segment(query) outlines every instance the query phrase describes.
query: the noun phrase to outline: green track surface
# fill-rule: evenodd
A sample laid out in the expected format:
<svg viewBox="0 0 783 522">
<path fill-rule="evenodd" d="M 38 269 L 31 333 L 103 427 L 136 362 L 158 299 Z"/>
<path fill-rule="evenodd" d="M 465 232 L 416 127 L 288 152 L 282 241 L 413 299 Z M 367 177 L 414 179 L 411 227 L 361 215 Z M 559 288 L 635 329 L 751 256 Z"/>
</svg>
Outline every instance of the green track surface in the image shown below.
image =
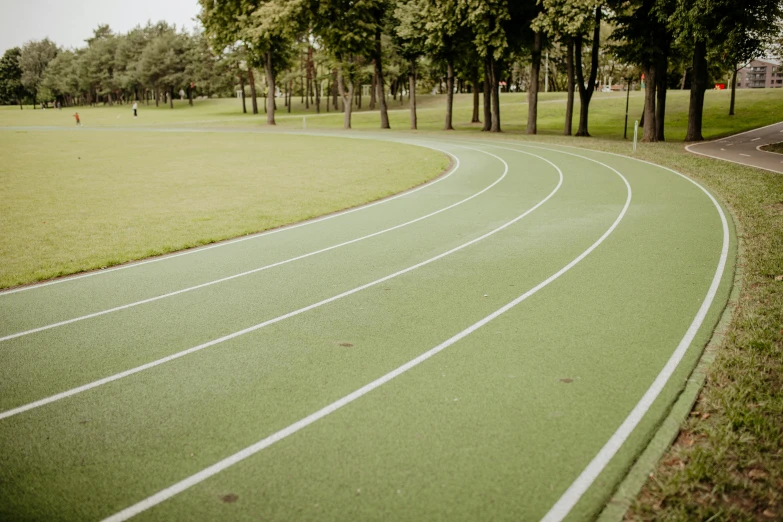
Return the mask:
<svg viewBox="0 0 783 522">
<path fill-rule="evenodd" d="M 0 420 L 0 520 L 92 520 L 110 516 L 271 435 L 369 383 L 449 339 L 546 280 L 591 247 L 616 222 L 629 196 L 622 174 L 633 189 L 629 208 L 613 232 L 588 256 L 526 300 L 424 362 L 311 425 L 138 515 L 142 520 L 536 520 L 545 515 L 620 426 L 665 365 L 696 316 L 718 268 L 724 237 L 718 209 L 699 187 L 668 170 L 622 157 L 550 145 L 475 142 L 386 134 L 384 139 L 439 148 L 459 158 L 459 168 L 441 181 L 409 195 L 331 219 L 214 248 L 0 296 L 1 337 L 164 294 L 306 254 L 396 226 L 460 202 L 498 182 L 483 193 L 448 210 L 397 229 L 274 268 L 124 310 L 0 342 L 0 413 L 239 331 L 393 274 L 480 238 L 530 210 L 555 190 L 563 172 L 562 186 L 545 203 L 511 226 L 428 264 L 290 318 L 93 389 Z M 567 517 L 588 520 L 599 512 L 682 390 L 729 296 L 736 239 L 730 222 L 729 257 L 716 297 L 680 365 L 643 419 Z"/>
</svg>

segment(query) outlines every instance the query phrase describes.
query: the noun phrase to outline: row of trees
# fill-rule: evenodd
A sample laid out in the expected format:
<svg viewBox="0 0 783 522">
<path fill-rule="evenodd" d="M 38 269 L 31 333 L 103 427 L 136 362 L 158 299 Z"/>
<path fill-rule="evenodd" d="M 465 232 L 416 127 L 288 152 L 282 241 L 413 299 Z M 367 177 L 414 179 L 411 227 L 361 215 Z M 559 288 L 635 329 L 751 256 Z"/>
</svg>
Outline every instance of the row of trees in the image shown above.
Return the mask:
<svg viewBox="0 0 783 522">
<path fill-rule="evenodd" d="M 0 62 L 0 101 L 47 97 L 70 103 L 113 103 L 133 99 L 171 99 L 180 88 L 192 95 L 225 94 L 249 86 L 253 114 L 259 112 L 257 97 L 264 97 L 268 124 L 275 124 L 276 93 L 282 94 L 289 111 L 291 96 L 300 96 L 306 106 L 344 111 L 344 127 L 350 128 L 353 107 L 362 105 L 362 85 L 371 84 L 369 107 L 379 109 L 381 128 L 388 128 L 387 95 L 410 98 L 410 127 L 416 129 L 416 90 L 445 92 L 445 129 L 451 129 L 454 92 L 473 92 L 473 122 L 482 122 L 485 131 L 501 132 L 500 90 L 526 89 L 529 103 L 527 133 L 536 133 L 538 93 L 543 80 L 542 57 L 552 56 L 548 87 L 568 91 L 564 134 L 571 135 L 575 95 L 581 100 L 576 135 L 589 136 L 590 101 L 598 82 L 643 77 L 646 88 L 643 118 L 644 140 L 665 140 L 666 93 L 669 88 L 691 88 L 687 140 L 700 140 L 704 95 L 710 81 L 733 73 L 731 86 L 734 90 L 737 70 L 780 40 L 781 0 L 504 0 L 200 0 L 202 32 L 186 35 L 163 23 L 138 28 L 124 35 L 114 35 L 108 27 L 99 27 L 84 49 L 62 51 L 45 39 L 8 52 Z M 16 83 L 7 79 L 15 66 Z M 735 112 L 733 91 L 730 113 Z"/>
<path fill-rule="evenodd" d="M 237 56 L 213 53 L 206 39 L 200 32 L 193 35 L 177 31 L 175 27 L 161 22 L 137 28 L 123 35 L 114 34 L 108 26 L 98 26 L 84 48 L 73 50 L 61 49 L 48 39 L 29 42 L 24 47 L 7 50 L 0 60 L 0 102 L 22 104 L 26 99 L 35 105 L 40 101 L 57 101 L 65 105 L 108 103 L 122 103 L 132 100 L 154 100 L 157 105 L 163 99 L 173 104 L 174 93 L 185 89 L 191 102 L 194 95 L 228 94 L 233 88 L 234 78 L 230 68 L 237 67 Z"/>
<path fill-rule="evenodd" d="M 597 83 L 601 53 L 607 51 L 618 60 L 621 77 L 641 70 L 645 79 L 644 140 L 653 141 L 665 139 L 664 118 L 672 65 L 688 63 L 680 84 L 691 88 L 687 141 L 700 140 L 704 97 L 710 77 L 719 79 L 729 68 L 734 74 L 731 87 L 735 87 L 737 70 L 761 53 L 780 34 L 781 0 L 546 0 L 201 0 L 201 19 L 213 49 L 218 52 L 240 44 L 247 52 L 249 66 L 263 68 L 269 89 L 274 91 L 278 75 L 288 70 L 299 55 L 297 49 L 307 46 L 306 91 L 310 99 L 314 49 L 332 59 L 332 75 L 345 112 L 344 126 L 349 129 L 356 90 L 368 65 L 373 67 L 372 83 L 380 108 L 380 128 L 389 128 L 385 92 L 385 62 L 391 57 L 407 64 L 396 69 L 408 73 L 412 128 L 416 129 L 416 90 L 418 69 L 424 58 L 441 69 L 446 86 L 445 129 L 451 129 L 454 86 L 461 79 L 474 94 L 473 120 L 478 122 L 483 112 L 484 131 L 501 132 L 501 111 L 498 92 L 520 60 L 529 64 L 527 133 L 536 133 L 538 92 L 540 83 L 542 53 L 551 48 L 565 51 L 565 86 L 568 93 L 564 133 L 571 135 L 574 95 L 578 93 L 580 105 L 577 135 L 589 136 L 589 105 Z M 274 99 L 269 97 L 266 108 L 268 123 L 274 124 Z M 602 49 L 602 31 L 611 32 L 607 49 Z M 312 83 L 317 104 L 320 82 Z M 483 110 L 479 105 L 479 92 L 483 92 Z"/>
</svg>

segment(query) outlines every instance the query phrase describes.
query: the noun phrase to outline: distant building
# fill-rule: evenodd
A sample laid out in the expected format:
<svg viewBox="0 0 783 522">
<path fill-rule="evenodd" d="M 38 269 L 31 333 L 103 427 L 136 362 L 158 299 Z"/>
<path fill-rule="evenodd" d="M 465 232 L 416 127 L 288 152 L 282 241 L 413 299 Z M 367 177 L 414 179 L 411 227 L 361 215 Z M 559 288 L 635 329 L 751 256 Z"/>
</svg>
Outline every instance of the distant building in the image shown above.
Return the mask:
<svg viewBox="0 0 783 522">
<path fill-rule="evenodd" d="M 771 59 L 766 59 L 762 60 L 754 60 L 747 66 L 739 71 L 737 75 L 737 88 L 783 88 L 783 68 L 779 62 Z"/>
</svg>

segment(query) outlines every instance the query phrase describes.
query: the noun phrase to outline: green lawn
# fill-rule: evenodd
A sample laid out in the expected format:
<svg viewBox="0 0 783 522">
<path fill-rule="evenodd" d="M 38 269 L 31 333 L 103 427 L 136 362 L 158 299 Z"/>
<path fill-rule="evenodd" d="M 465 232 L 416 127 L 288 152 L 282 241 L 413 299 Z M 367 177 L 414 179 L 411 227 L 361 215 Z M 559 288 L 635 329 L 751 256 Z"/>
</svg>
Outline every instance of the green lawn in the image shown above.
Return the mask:
<svg viewBox="0 0 783 522">
<path fill-rule="evenodd" d="M 0 250 L 0 288 L 160 254 L 288 224 L 381 198 L 432 179 L 449 165 L 446 156 L 423 148 L 363 140 L 218 133 L 182 134 L 163 133 L 99 132 L 77 129 L 72 132 L 0 131 Z"/>
<path fill-rule="evenodd" d="M 265 126 L 262 99 L 258 99 L 260 115 L 242 114 L 240 101 L 236 99 L 196 100 L 194 107 L 189 107 L 187 102 L 177 101 L 173 110 L 166 106 L 140 105 L 139 118 L 132 118 L 130 106 L 65 108 L 61 110 L 21 110 L 17 107 L 3 107 L 0 111 L 0 127 L 21 125 L 74 126 L 73 112 L 78 111 L 85 126 L 147 126 L 216 125 L 232 127 L 252 125 Z M 707 91 L 704 118 L 704 134 L 706 138 L 728 135 L 776 122 L 783 113 L 783 91 L 772 89 L 739 89 L 737 93 L 736 116 L 728 116 L 729 93 L 725 91 Z M 594 137 L 621 139 L 623 135 L 626 98 L 624 93 L 598 93 L 594 94 L 591 105 L 589 130 Z M 308 129 L 340 129 L 343 124 L 343 115 L 338 112 L 325 113 L 325 103 L 319 116 L 314 108 L 306 109 L 296 97 L 290 114 L 285 109 L 282 99 L 278 100 L 277 122 L 279 127 L 301 129 L 306 115 Z M 538 125 L 539 135 L 562 135 L 565 110 L 565 93 L 541 93 Z M 666 137 L 671 141 L 683 141 L 686 132 L 689 91 L 670 90 L 667 97 Z M 501 121 L 504 132 L 524 132 L 527 118 L 527 95 L 523 93 L 501 93 Z M 419 130 L 439 130 L 443 128 L 445 95 L 418 95 L 417 100 Z M 457 131 L 480 131 L 481 126 L 469 123 L 472 112 L 472 94 L 455 95 L 454 126 Z M 393 130 L 409 130 L 409 114 L 406 97 L 405 104 L 389 99 L 390 121 Z M 353 129 L 379 129 L 378 111 L 367 111 L 368 100 L 365 96 L 362 109 L 354 112 Z M 643 91 L 633 91 L 630 97 L 628 136 L 632 137 L 634 120 L 640 118 L 643 106 Z M 576 97 L 573 132 L 577 130 L 579 102 Z"/>
</svg>

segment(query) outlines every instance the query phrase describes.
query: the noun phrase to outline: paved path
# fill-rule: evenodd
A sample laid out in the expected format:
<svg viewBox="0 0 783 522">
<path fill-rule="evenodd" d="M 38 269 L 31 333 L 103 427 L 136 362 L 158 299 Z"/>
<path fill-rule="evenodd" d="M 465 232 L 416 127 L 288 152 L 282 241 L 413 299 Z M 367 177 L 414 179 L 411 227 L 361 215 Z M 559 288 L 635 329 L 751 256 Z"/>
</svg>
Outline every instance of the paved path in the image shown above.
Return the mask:
<svg viewBox="0 0 783 522">
<path fill-rule="evenodd" d="M 126 520 L 334 520 L 590 520 L 598 513 L 681 391 L 728 297 L 733 263 L 731 227 L 717 202 L 700 186 L 670 170 L 621 156 L 539 143 L 439 139 L 386 134 L 383 138 L 433 147 L 456 157 L 453 173 L 415 192 L 300 226 L 131 265 L 0 294 L 0 520 Z"/>
<path fill-rule="evenodd" d="M 686 146 L 686 150 L 695 154 L 706 156 L 731 162 L 756 167 L 775 172 L 783 173 L 783 155 L 759 150 L 761 146 L 774 143 L 783 142 L 783 122 L 778 123 L 720 139 Z"/>
</svg>

